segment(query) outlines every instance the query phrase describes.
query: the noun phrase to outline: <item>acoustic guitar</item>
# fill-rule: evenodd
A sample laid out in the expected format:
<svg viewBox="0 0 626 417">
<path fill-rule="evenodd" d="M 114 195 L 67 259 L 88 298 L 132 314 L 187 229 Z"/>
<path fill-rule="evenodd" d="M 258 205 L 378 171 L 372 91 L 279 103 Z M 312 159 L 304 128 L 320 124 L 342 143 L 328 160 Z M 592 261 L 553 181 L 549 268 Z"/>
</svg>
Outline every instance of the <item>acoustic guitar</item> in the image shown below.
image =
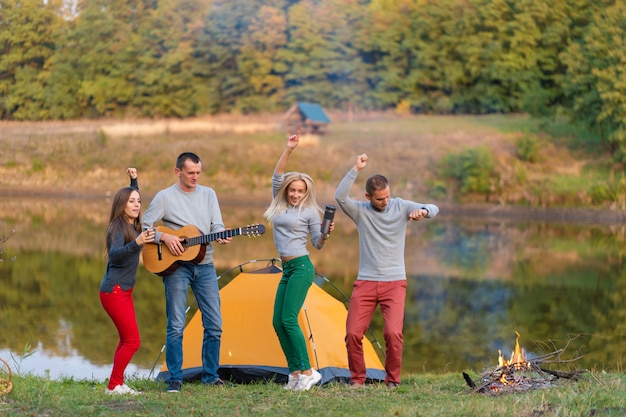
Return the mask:
<svg viewBox="0 0 626 417">
<path fill-rule="evenodd" d="M 177 269 L 180 261 L 188 261 L 194 263 L 200 262 L 205 256 L 207 244 L 218 239 L 222 239 L 241 235 L 251 237 L 256 237 L 265 233 L 265 226 L 261 224 L 256 224 L 204 235 L 195 225 L 188 225 L 176 230 L 171 229 L 164 226 L 159 226 L 155 229 L 159 232 L 171 234 L 185 239 L 181 242 L 184 248 L 184 252 L 180 256 L 176 256 L 171 253 L 168 248 L 162 249 L 163 244 L 149 243 L 145 244 L 142 251 L 144 265 L 149 272 L 161 276 L 165 276 L 170 274 Z"/>
</svg>

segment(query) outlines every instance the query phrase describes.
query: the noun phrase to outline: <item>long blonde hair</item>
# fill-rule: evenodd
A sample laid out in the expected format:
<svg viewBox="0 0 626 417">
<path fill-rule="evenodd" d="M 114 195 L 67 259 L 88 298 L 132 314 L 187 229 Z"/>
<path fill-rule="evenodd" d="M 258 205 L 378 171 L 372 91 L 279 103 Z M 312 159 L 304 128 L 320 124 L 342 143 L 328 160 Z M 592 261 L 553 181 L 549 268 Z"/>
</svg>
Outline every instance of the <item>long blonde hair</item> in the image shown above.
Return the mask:
<svg viewBox="0 0 626 417">
<path fill-rule="evenodd" d="M 310 207 L 314 208 L 321 213 L 322 210 L 317 201 L 315 189 L 315 184 L 313 180 L 308 174 L 297 172 L 289 172 L 285 174 L 284 180 L 276 195 L 265 212 L 263 217 L 271 223 L 276 215 L 285 212 L 289 206 L 288 199 L 288 187 L 293 181 L 302 180 L 306 186 L 306 191 L 298 207 L 300 211 L 305 207 Z"/>
</svg>

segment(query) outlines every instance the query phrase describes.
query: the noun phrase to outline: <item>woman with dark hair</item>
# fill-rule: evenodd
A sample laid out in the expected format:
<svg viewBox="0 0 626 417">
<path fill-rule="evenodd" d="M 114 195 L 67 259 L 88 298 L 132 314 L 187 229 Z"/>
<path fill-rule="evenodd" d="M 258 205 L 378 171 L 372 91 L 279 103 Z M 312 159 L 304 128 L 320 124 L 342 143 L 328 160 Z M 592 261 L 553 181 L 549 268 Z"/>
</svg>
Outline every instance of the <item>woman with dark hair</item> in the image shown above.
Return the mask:
<svg viewBox="0 0 626 417">
<path fill-rule="evenodd" d="M 155 233 L 154 228 L 141 232 L 141 201 L 137 186 L 136 175 L 136 170 L 130 168 L 127 173 L 131 178 L 131 186 L 118 190 L 113 199 L 106 235 L 105 258 L 107 262 L 106 271 L 100 285 L 100 300 L 105 310 L 111 318 L 118 331 L 120 339 L 113 358 L 113 367 L 107 388 L 105 392 L 111 394 L 127 394 L 136 395 L 140 393 L 124 384 L 124 371 L 141 344 L 136 318 L 132 293 L 135 285 L 140 253 L 143 244 L 154 241 Z"/>
</svg>

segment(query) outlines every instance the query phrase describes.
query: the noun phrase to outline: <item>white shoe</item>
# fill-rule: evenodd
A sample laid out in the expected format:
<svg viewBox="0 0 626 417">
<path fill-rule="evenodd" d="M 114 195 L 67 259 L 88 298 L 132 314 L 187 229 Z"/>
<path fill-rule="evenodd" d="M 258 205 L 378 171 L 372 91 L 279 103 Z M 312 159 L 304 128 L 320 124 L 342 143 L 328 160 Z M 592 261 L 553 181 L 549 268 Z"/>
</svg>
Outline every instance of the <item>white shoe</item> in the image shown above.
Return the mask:
<svg viewBox="0 0 626 417">
<path fill-rule="evenodd" d="M 298 376 L 295 376 L 290 373 L 288 377 L 288 382 L 283 388 L 283 389 L 288 390 L 294 390 L 298 384 L 299 378 Z"/>
<path fill-rule="evenodd" d="M 118 385 L 113 389 L 108 389 L 107 387 L 105 392 L 108 394 L 115 395 L 123 395 L 127 394 L 132 395 L 137 395 L 141 394 L 140 392 L 135 390 L 131 388 L 125 384 L 120 384 L 122 385 Z"/>
<path fill-rule="evenodd" d="M 294 390 L 297 391 L 305 391 L 310 389 L 319 382 L 320 382 L 322 377 L 320 373 L 314 369 L 312 369 L 312 374 L 308 376 L 302 373 L 300 374 L 298 382 Z"/>
</svg>

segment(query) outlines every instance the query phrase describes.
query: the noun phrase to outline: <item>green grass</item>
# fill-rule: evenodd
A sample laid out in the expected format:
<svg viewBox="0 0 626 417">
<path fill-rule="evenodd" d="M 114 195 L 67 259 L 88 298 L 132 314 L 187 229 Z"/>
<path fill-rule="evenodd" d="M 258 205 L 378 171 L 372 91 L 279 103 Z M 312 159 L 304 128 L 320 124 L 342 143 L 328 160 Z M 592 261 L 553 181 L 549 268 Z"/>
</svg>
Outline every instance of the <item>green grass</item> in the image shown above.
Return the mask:
<svg viewBox="0 0 626 417">
<path fill-rule="evenodd" d="M 306 392 L 285 391 L 279 384 L 254 384 L 223 388 L 207 387 L 197 384 L 185 384 L 179 394 L 164 393 L 165 384 L 149 380 L 127 380 L 128 384 L 143 391 L 143 395 L 132 397 L 113 397 L 104 393 L 105 386 L 99 382 L 66 380 L 57 382 L 30 376 L 14 378 L 13 392 L 0 399 L 0 415 L 13 416 L 207 416 L 295 416 L 398 416 L 517 416 L 539 417 L 564 416 L 623 416 L 626 412 L 626 377 L 621 373 L 585 373 L 579 381 L 560 380 L 554 387 L 496 396 L 473 393 L 460 374 L 425 374 L 405 376 L 400 387 L 393 391 L 378 383 L 356 391 L 343 384 L 315 388 Z M 470 373 L 474 380 L 479 376 Z"/>
</svg>

